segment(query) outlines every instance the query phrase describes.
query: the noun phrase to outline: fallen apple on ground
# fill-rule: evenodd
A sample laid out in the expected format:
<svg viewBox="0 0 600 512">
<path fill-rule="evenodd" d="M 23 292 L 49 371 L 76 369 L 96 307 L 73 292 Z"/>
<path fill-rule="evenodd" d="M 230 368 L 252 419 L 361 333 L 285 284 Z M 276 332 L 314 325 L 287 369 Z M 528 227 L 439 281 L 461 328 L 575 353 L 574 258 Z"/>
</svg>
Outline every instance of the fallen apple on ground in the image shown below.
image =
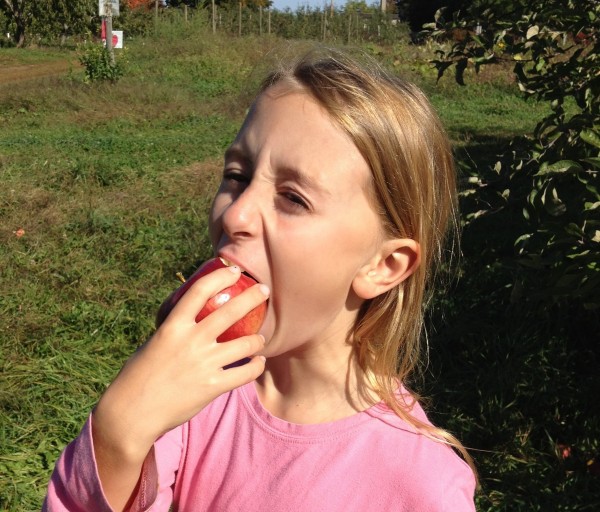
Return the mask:
<svg viewBox="0 0 600 512">
<path fill-rule="evenodd" d="M 160 306 L 156 319 L 156 327 L 160 326 L 177 303 L 195 281 L 204 276 L 218 269 L 228 266 L 221 258 L 215 258 L 208 261 L 203 265 L 186 281 Z M 239 320 L 232 325 L 217 338 L 218 343 L 257 333 L 263 322 L 266 314 L 267 304 L 263 302 Z M 205 305 L 197 315 L 194 321 L 199 322 L 204 318 L 246 289 L 257 283 L 253 278 L 243 272 L 238 281 L 233 285 L 224 289 L 209 299 Z"/>
</svg>

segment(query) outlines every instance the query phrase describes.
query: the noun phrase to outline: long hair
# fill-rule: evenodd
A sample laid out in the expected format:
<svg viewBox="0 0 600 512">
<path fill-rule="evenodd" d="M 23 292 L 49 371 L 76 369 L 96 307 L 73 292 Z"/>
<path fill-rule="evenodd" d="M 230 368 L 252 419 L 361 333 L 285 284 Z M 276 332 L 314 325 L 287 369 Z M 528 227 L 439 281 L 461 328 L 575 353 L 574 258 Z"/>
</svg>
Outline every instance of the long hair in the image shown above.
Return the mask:
<svg viewBox="0 0 600 512">
<path fill-rule="evenodd" d="M 401 284 L 384 294 L 365 302 L 349 335 L 358 364 L 367 376 L 367 385 L 403 419 L 431 438 L 449 444 L 459 451 L 475 472 L 473 461 L 461 443 L 447 431 L 421 422 L 410 413 L 417 397 L 413 391 L 410 399 L 398 392 L 398 382 L 406 384 L 419 365 L 422 355 L 424 311 L 431 298 L 434 275 L 444 259 L 449 233 L 458 234 L 455 168 L 450 143 L 439 119 L 423 92 L 412 84 L 389 74 L 374 62 L 366 64 L 335 50 L 311 50 L 298 60 L 285 62 L 263 82 L 261 92 L 276 84 L 287 85 L 290 89 L 306 92 L 317 101 L 350 137 L 369 165 L 372 176 L 370 193 L 373 206 L 379 214 L 386 234 L 391 238 L 412 238 L 420 244 L 421 263 L 415 272 Z"/>
</svg>

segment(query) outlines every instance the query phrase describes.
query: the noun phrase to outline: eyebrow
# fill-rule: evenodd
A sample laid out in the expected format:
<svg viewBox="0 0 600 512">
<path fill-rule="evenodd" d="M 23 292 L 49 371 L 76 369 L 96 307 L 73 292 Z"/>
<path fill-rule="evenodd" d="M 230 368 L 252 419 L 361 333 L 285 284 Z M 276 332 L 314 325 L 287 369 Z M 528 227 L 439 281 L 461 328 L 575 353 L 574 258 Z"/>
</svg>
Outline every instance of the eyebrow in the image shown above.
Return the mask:
<svg viewBox="0 0 600 512">
<path fill-rule="evenodd" d="M 324 188 L 322 184 L 318 180 L 296 168 L 287 167 L 280 170 L 278 174 L 278 179 L 290 180 L 299 183 L 301 187 L 312 191 L 318 194 L 326 196 L 332 195 L 330 191 Z"/>
<path fill-rule="evenodd" d="M 236 160 L 240 160 L 246 163 L 252 163 L 252 161 L 240 147 L 231 146 L 224 152 L 224 159 L 225 161 L 233 159 Z"/>
</svg>

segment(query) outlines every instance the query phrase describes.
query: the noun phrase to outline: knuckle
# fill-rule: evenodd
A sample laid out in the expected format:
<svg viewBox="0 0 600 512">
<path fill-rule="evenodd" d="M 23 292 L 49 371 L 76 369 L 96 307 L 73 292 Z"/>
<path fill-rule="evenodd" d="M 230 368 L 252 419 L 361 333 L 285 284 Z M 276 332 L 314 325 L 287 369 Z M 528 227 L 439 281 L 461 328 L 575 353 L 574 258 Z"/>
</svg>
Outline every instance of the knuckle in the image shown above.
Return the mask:
<svg viewBox="0 0 600 512">
<path fill-rule="evenodd" d="M 261 349 L 264 345 L 262 336 L 258 335 L 259 334 L 255 334 L 248 337 L 248 347 L 252 354 L 253 353 Z"/>
<path fill-rule="evenodd" d="M 208 390 L 214 391 L 221 387 L 221 382 L 220 378 L 216 375 L 212 374 L 213 375 L 208 375 L 206 378 L 205 384 Z"/>
</svg>

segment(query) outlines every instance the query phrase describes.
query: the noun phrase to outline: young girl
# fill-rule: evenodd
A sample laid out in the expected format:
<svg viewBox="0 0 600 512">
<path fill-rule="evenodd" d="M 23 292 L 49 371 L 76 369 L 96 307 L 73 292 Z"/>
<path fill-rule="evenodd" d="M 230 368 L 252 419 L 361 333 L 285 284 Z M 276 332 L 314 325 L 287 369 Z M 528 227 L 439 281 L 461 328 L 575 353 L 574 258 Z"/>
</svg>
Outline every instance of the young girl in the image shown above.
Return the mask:
<svg viewBox="0 0 600 512">
<path fill-rule="evenodd" d="M 455 177 L 448 139 L 424 95 L 412 85 L 339 54 L 313 52 L 267 77 L 236 139 L 226 152 L 222 180 L 210 213 L 210 234 L 215 254 L 233 263 L 196 281 L 145 345 L 131 358 L 101 398 L 78 438 L 65 449 L 53 473 L 44 507 L 52 511 L 157 510 L 234 512 L 325 511 L 473 511 L 474 471 L 453 451 L 455 447 L 470 461 L 458 440 L 430 424 L 414 396 L 403 385 L 418 362 L 424 303 L 433 272 L 440 257 L 447 228 L 455 223 Z M 197 324 L 194 317 L 210 297 L 240 278 L 240 267 L 260 281 Z M 215 341 L 221 332 L 265 300 L 268 311 L 260 333 L 220 344 Z M 247 364 L 231 364 L 249 357 Z"/>
</svg>

